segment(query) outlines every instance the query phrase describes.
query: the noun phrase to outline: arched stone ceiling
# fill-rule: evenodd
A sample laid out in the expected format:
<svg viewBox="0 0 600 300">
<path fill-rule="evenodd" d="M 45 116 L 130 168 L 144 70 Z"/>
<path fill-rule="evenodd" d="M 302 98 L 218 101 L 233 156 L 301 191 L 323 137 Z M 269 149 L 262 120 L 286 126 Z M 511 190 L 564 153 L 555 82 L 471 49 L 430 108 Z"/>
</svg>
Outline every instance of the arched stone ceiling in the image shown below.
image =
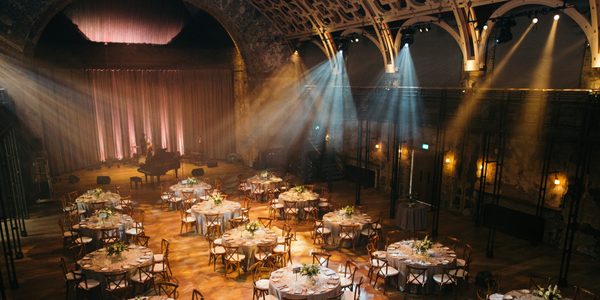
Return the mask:
<svg viewBox="0 0 600 300">
<path fill-rule="evenodd" d="M 248 74 L 252 77 L 262 77 L 269 74 L 287 60 L 290 54 L 290 50 L 285 41 L 285 37 L 277 29 L 273 27 L 271 22 L 247 0 L 183 0 L 186 2 L 207 12 L 220 22 L 229 34 L 239 50 L 245 63 Z M 3 48 L 26 54 L 32 53 L 39 38 L 45 27 L 51 19 L 68 5 L 77 0 L 2 0 L 0 4 L 0 43 Z"/>
</svg>

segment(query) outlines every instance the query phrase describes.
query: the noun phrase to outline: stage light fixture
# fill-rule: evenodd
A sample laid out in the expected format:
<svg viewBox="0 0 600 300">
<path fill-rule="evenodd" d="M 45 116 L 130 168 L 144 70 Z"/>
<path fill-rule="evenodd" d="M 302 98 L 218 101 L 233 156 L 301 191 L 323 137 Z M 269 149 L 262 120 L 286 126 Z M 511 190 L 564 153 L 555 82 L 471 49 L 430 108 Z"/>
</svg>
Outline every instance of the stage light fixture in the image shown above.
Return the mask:
<svg viewBox="0 0 600 300">
<path fill-rule="evenodd" d="M 536 17 L 532 18 L 532 22 L 533 24 L 537 24 L 539 20 L 537 19 L 539 18 Z"/>
<path fill-rule="evenodd" d="M 498 33 L 496 37 L 496 43 L 499 44 L 504 43 L 510 41 L 513 37 L 511 30 L 511 27 L 515 26 L 516 22 L 511 18 L 503 18 L 498 21 L 499 22 L 498 27 Z"/>
<path fill-rule="evenodd" d="M 423 28 L 421 28 L 423 27 L 419 28 L 419 32 L 423 33 L 421 32 L 423 32 Z"/>
<path fill-rule="evenodd" d="M 555 14 L 553 18 L 554 18 L 555 21 L 558 21 L 560 17 L 560 15 L 559 14 Z"/>
<path fill-rule="evenodd" d="M 407 45 L 411 45 L 414 41 L 414 37 L 415 29 L 410 27 L 409 27 L 401 30 L 401 44 L 402 46 Z"/>
<path fill-rule="evenodd" d="M 355 37 L 354 40 L 354 42 L 359 42 L 359 38 L 357 37 Z"/>
</svg>

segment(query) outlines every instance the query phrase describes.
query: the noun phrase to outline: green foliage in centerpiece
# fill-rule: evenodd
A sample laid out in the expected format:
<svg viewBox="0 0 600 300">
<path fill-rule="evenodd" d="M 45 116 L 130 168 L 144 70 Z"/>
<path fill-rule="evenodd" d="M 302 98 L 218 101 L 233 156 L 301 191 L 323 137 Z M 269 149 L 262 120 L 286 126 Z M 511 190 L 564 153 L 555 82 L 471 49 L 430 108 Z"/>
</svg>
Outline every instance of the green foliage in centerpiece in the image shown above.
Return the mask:
<svg viewBox="0 0 600 300">
<path fill-rule="evenodd" d="M 186 185 L 195 185 L 199 182 L 198 181 L 195 177 L 188 177 L 184 182 L 183 184 Z"/>
<path fill-rule="evenodd" d="M 209 198 L 213 201 L 215 206 L 217 206 L 221 205 L 224 199 L 223 198 L 220 193 L 215 193 L 217 194 L 209 194 Z"/>
<path fill-rule="evenodd" d="M 419 254 L 426 254 L 427 252 L 427 250 L 431 249 L 433 245 L 433 243 L 429 238 L 428 236 L 424 236 L 426 237 L 422 240 L 416 240 L 413 245 L 413 249 L 414 248 L 416 253 Z"/>
<path fill-rule="evenodd" d="M 541 297 L 546 300 L 556 300 L 563 299 L 563 298 L 558 289 L 557 285 L 550 285 L 546 288 L 539 287 L 538 290 L 533 293 L 536 296 Z"/>
<path fill-rule="evenodd" d="M 98 187 L 94 189 L 91 194 L 95 196 L 96 198 L 100 197 L 100 196 L 103 192 L 102 188 Z"/>
<path fill-rule="evenodd" d="M 106 248 L 107 254 L 109 256 L 114 256 L 112 255 L 118 256 L 123 252 L 129 250 L 127 245 L 119 241 L 105 247 Z"/>
<path fill-rule="evenodd" d="M 354 213 L 354 207 L 352 206 L 347 206 L 342 209 L 342 210 L 346 216 L 351 217 Z"/>
<path fill-rule="evenodd" d="M 106 219 L 113 215 L 114 214 L 112 210 L 108 208 L 104 208 L 96 211 L 96 216 L 101 219 Z"/>
<path fill-rule="evenodd" d="M 298 186 L 295 186 L 292 190 L 298 194 L 300 194 L 304 193 L 305 189 L 306 188 L 302 185 Z"/>
<path fill-rule="evenodd" d="M 311 277 L 316 276 L 319 272 L 320 270 L 318 265 L 312 264 L 303 264 L 300 270 L 300 274 L 304 276 Z"/>
<path fill-rule="evenodd" d="M 260 226 L 258 222 L 254 221 L 250 222 L 245 225 L 245 230 L 249 232 L 253 235 L 258 230 Z"/>
</svg>

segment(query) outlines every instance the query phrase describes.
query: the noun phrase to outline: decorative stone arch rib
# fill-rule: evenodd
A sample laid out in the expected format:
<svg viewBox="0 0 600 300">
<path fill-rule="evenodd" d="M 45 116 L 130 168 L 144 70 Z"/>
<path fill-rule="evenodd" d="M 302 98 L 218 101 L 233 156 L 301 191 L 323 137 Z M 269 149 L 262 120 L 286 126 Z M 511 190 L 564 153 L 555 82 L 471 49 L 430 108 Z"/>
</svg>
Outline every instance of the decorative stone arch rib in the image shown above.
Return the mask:
<svg viewBox="0 0 600 300">
<path fill-rule="evenodd" d="M 487 29 L 482 32 L 479 42 L 479 47 L 478 57 L 480 62 L 484 62 L 485 53 L 487 49 L 488 40 L 494 26 L 494 19 L 501 17 L 510 11 L 516 8 L 527 5 L 537 5 L 546 6 L 552 8 L 562 8 L 565 2 L 558 0 L 512 0 L 502 5 L 502 6 L 495 10 L 486 23 Z M 592 67 L 600 67 L 600 62 L 598 40 L 598 30 L 594 30 L 589 21 L 579 12 L 573 7 L 568 7 L 561 10 L 563 13 L 571 18 L 581 29 L 585 35 L 588 42 L 589 43 L 592 56 Z M 593 6 L 592 15 L 594 15 L 595 6 Z M 590 0 L 592 3 L 594 0 Z"/>
<path fill-rule="evenodd" d="M 403 23 L 402 27 L 409 27 L 416 24 L 421 23 L 430 23 L 438 26 L 444 30 L 451 35 L 458 45 L 461 51 L 463 58 L 463 65 L 468 59 L 468 52 L 465 43 L 457 31 L 453 29 L 450 25 L 436 17 L 430 16 L 419 16 L 410 19 Z M 395 38 L 394 45 L 395 49 L 399 52 L 401 49 L 400 44 L 402 36 L 401 29 L 397 34 Z"/>
</svg>

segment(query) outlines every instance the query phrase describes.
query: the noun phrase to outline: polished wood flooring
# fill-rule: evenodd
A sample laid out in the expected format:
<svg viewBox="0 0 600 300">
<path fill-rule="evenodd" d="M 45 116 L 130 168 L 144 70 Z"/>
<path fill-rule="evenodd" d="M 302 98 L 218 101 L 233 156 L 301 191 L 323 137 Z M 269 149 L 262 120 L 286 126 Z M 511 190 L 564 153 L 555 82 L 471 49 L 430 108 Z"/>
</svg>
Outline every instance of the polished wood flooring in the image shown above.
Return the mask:
<svg viewBox="0 0 600 300">
<path fill-rule="evenodd" d="M 208 263 L 208 244 L 204 238 L 194 233 L 179 235 L 180 224 L 178 212 L 161 209 L 159 197 L 160 185 L 145 185 L 138 189 L 129 190 L 129 176 L 139 176 L 134 166 L 115 167 L 75 172 L 82 180 L 76 184 L 68 184 L 66 175 L 54 185 L 54 194 L 58 195 L 73 190 L 83 191 L 96 186 L 95 181 L 97 175 L 110 175 L 113 184 L 121 186 L 122 193 L 131 193 L 134 199 L 145 212 L 146 234 L 150 236 L 150 247 L 159 252 L 161 238 L 167 238 L 171 243 L 170 260 L 173 272 L 180 284 L 180 299 L 191 299 L 192 289 L 199 288 L 208 299 L 252 299 L 252 277 L 249 273 L 233 279 L 225 279 L 219 264 L 216 272 Z M 472 274 L 485 270 L 501 275 L 502 281 L 501 289 L 505 291 L 528 286 L 528 274 L 534 272 L 557 276 L 560 264 L 560 249 L 546 245 L 533 246 L 526 242 L 501 234 L 497 234 L 495 258 L 485 258 L 485 248 L 488 230 L 484 228 L 476 228 L 468 217 L 442 212 L 440 220 L 440 237 L 447 235 L 457 236 L 474 247 Z M 65 256 L 57 221 L 60 216 L 60 206 L 57 198 L 50 201 L 40 201 L 31 208 L 31 217 L 27 222 L 28 236 L 22 239 L 25 258 L 16 262 L 20 288 L 15 290 L 8 290 L 9 297 L 15 299 L 65 299 L 65 290 L 59 260 L 60 255 Z M 600 282 L 595 275 L 600 266 L 599 261 L 575 253 L 572 260 L 569 279 L 573 283 L 596 290 L 600 290 Z M 224 188 L 228 193 L 235 190 L 237 175 L 251 176 L 256 172 L 247 167 L 219 162 L 219 168 L 204 168 L 206 174 L 202 179 L 211 182 L 216 178 L 224 178 Z M 298 238 L 293 244 L 292 258 L 294 262 L 311 262 L 309 252 L 313 247 L 308 224 L 299 223 L 296 227 Z M 367 212 L 375 217 L 389 210 L 389 199 L 387 195 L 372 189 L 363 190 L 362 201 Z M 360 263 L 362 276 L 367 274 L 367 257 L 364 245 L 354 249 L 334 250 L 330 266 L 335 269 L 349 257 Z M 347 182 L 336 182 L 333 186 L 332 199 L 338 205 L 354 202 L 354 185 Z M 380 283 L 377 288 L 367 287 L 362 299 L 405 299 L 404 295 L 389 287 L 385 296 Z M 473 277 L 468 285 L 461 287 L 456 296 L 457 299 L 476 299 Z M 268 215 L 267 204 L 253 202 L 250 216 L 254 218 Z M 426 295 L 425 299 L 453 299 L 452 293 Z M 193 165 L 185 164 L 179 178 L 189 176 Z M 176 181 L 174 174 L 170 173 L 161 179 L 169 185 Z M 385 231 L 396 229 L 392 219 L 385 219 Z M 282 223 L 277 221 L 276 226 L 281 229 Z"/>
</svg>

